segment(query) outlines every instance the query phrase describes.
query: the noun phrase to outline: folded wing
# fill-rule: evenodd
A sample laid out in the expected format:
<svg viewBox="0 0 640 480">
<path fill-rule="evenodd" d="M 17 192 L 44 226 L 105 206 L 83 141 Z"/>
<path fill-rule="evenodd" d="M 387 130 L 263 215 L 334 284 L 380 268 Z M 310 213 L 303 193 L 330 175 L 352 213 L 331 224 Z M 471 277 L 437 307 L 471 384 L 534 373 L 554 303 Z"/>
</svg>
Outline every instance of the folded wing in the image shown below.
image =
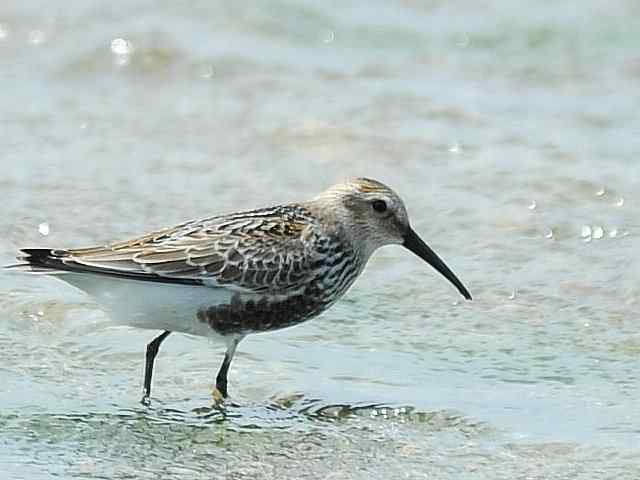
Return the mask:
<svg viewBox="0 0 640 480">
<path fill-rule="evenodd" d="M 217 286 L 252 292 L 275 291 L 286 293 L 300 289 L 313 275 L 313 265 L 316 260 L 315 243 L 317 239 L 315 225 L 301 207 L 283 206 L 239 213 L 184 223 L 175 227 L 154 232 L 132 240 L 98 247 L 62 250 L 24 249 L 21 260 L 35 271 L 73 271 L 168 283 L 199 284 L 213 287 Z"/>
</svg>

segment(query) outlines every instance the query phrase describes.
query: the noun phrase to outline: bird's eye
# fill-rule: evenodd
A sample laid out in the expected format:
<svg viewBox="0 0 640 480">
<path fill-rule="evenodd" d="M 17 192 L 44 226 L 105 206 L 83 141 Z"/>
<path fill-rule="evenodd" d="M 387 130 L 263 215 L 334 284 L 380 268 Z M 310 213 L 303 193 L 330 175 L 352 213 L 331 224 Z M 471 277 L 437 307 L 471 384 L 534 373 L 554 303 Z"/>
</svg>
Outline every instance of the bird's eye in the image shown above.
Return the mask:
<svg viewBox="0 0 640 480">
<path fill-rule="evenodd" d="M 374 200 L 372 203 L 372 207 L 375 211 L 379 213 L 383 213 L 387 211 L 387 203 L 383 200 Z"/>
</svg>

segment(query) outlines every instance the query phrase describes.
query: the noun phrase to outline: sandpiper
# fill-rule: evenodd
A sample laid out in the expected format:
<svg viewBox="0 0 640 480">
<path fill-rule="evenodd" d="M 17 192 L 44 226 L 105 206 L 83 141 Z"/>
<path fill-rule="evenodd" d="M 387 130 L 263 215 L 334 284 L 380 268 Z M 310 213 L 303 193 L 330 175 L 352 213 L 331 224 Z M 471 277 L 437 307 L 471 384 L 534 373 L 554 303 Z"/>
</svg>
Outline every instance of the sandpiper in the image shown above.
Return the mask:
<svg viewBox="0 0 640 480">
<path fill-rule="evenodd" d="M 171 332 L 176 332 L 218 338 L 226 344 L 226 354 L 217 375 L 214 396 L 227 397 L 227 374 L 238 344 L 247 334 L 272 331 L 298 324 L 322 313 L 343 295 L 362 271 L 372 253 L 380 247 L 392 244 L 402 245 L 431 265 L 454 285 L 465 298 L 471 300 L 471 295 L 456 276 L 411 227 L 403 201 L 393 190 L 376 180 L 358 178 L 334 186 L 309 201 L 220 215 L 187 222 L 130 240 L 97 247 L 74 249 L 22 249 L 21 264 L 13 266 L 28 271 L 52 274 L 85 292 L 105 307 L 114 321 L 130 326 L 164 331 L 147 345 L 142 404 L 149 404 L 154 361 L 161 344 Z"/>
</svg>

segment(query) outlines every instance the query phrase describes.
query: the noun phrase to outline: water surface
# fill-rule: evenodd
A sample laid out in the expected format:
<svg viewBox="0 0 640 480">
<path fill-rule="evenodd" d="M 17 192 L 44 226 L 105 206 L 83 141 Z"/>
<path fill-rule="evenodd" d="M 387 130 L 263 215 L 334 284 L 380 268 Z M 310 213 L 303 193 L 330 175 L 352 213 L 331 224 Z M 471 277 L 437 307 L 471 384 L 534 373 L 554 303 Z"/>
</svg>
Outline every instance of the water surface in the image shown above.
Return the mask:
<svg viewBox="0 0 640 480">
<path fill-rule="evenodd" d="M 524 2 L 394 2 L 356 3 L 275 2 L 263 5 L 206 1 L 189 3 L 67 1 L 63 6 L 33 0 L 0 6 L 1 167 L 0 264 L 11 263 L 19 246 L 78 246 L 107 242 L 204 215 L 305 198 L 348 176 L 365 175 L 389 183 L 405 198 L 414 226 L 471 290 L 475 301 L 465 303 L 447 282 L 402 248 L 381 249 L 346 298 L 316 320 L 283 332 L 249 337 L 241 345 L 229 378 L 233 401 L 222 410 L 212 408 L 209 393 L 224 350 L 206 340 L 176 335 L 164 343 L 157 363 L 152 408 L 139 406 L 145 345 L 156 333 L 113 326 L 98 304 L 55 279 L 0 274 L 0 469 L 6 478 L 420 478 L 512 479 L 517 478 L 637 479 L 640 475 L 638 223 L 640 131 L 640 11 L 635 2 L 554 2 L 534 7 Z"/>
</svg>

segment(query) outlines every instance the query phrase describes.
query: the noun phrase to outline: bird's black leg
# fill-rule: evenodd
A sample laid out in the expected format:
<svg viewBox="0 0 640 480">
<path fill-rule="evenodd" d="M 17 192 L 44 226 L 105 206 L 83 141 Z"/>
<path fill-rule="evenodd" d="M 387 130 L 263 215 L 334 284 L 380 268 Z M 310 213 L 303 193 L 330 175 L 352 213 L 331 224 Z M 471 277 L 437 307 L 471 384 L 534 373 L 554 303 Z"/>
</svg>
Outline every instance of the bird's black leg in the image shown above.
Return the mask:
<svg viewBox="0 0 640 480">
<path fill-rule="evenodd" d="M 150 405 L 151 384 L 154 364 L 155 358 L 157 355 L 160 345 L 171 332 L 169 331 L 165 331 L 158 336 L 147 345 L 146 354 L 145 375 L 144 379 L 143 396 L 141 402 L 144 405 Z"/>
<path fill-rule="evenodd" d="M 216 379 L 216 389 L 223 398 L 227 398 L 228 394 L 227 385 L 227 374 L 237 346 L 240 340 L 241 339 L 235 338 L 228 343 L 227 348 L 223 362 L 218 372 Z M 214 399 L 216 395 L 216 391 L 214 389 Z"/>
</svg>

